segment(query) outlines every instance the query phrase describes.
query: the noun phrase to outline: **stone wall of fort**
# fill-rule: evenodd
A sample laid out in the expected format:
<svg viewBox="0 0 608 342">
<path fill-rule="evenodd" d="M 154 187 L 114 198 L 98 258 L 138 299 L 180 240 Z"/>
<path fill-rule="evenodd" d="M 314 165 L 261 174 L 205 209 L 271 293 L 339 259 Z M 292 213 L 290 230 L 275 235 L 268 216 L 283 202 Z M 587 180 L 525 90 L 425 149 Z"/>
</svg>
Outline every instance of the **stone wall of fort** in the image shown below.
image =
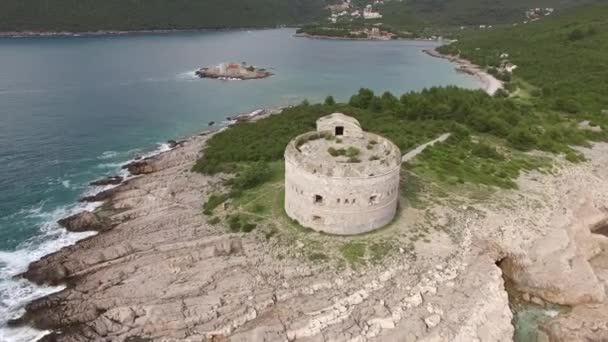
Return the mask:
<svg viewBox="0 0 608 342">
<path fill-rule="evenodd" d="M 364 132 L 360 129 L 351 142 L 361 139 L 377 141 L 377 149 L 386 153 L 380 160 L 365 160 L 355 163 L 340 162 L 328 155 L 323 149 L 315 150 L 317 154 L 308 154 L 301 152 L 298 146 L 309 133 L 296 138 L 288 145 L 285 154 L 285 212 L 300 224 L 318 231 L 339 235 L 353 235 L 368 232 L 386 225 L 392 221 L 398 207 L 401 161 L 399 148 L 386 139 L 376 135 Z M 347 127 L 345 138 L 353 132 L 348 132 L 349 128 L 356 128 L 341 121 L 339 124 Z M 331 124 L 319 126 L 324 132 L 331 131 Z M 315 141 L 310 144 L 325 144 L 325 142 Z M 332 145 L 331 139 L 327 144 Z"/>
</svg>

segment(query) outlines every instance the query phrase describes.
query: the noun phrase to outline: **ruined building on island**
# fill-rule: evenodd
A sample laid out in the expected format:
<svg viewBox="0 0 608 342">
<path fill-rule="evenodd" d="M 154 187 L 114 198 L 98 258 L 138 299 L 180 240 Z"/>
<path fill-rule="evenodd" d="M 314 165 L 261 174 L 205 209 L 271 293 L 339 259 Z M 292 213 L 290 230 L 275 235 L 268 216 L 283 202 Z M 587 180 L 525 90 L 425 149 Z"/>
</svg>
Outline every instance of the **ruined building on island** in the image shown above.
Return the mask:
<svg viewBox="0 0 608 342">
<path fill-rule="evenodd" d="M 400 149 L 389 140 L 375 134 L 364 132 L 356 119 L 339 113 L 335 113 L 319 119 L 316 124 L 318 130 L 300 135 L 289 143 L 285 152 L 285 209 L 287 214 L 302 225 L 321 232 L 339 235 L 352 235 L 368 232 L 388 224 L 394 217 L 398 206 L 401 157 Z"/>
</svg>

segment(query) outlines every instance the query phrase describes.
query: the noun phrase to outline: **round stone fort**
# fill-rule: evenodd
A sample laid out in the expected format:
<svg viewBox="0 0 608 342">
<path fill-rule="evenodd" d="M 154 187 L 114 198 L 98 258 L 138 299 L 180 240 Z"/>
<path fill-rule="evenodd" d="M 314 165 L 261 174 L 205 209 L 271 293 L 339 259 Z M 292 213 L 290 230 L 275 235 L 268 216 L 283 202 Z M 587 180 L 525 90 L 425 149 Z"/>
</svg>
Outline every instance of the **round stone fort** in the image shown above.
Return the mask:
<svg viewBox="0 0 608 342">
<path fill-rule="evenodd" d="M 316 122 L 317 130 L 303 134 L 293 139 L 288 145 L 285 152 L 285 208 L 287 215 L 302 225 L 317 231 L 338 235 L 352 235 L 365 233 L 380 228 L 391 222 L 396 212 L 398 204 L 401 161 L 401 152 L 396 145 L 384 137 L 363 131 L 358 120 L 340 113 L 335 113 L 321 118 Z"/>
</svg>

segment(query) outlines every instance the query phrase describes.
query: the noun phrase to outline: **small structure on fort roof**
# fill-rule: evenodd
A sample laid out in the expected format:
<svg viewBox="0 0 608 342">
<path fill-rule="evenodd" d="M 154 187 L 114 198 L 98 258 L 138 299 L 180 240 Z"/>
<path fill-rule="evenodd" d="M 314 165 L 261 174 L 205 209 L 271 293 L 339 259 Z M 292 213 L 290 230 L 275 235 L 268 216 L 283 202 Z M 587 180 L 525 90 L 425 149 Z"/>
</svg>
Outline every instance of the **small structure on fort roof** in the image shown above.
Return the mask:
<svg viewBox="0 0 608 342">
<path fill-rule="evenodd" d="M 340 113 L 336 113 L 320 118 L 317 122 L 317 131 L 309 132 L 298 136 L 289 143 L 285 152 L 285 209 L 287 214 L 302 225 L 318 231 L 339 235 L 351 235 L 365 233 L 381 227 L 391 222 L 396 212 L 398 204 L 401 161 L 401 153 L 398 147 L 387 139 L 375 134 L 364 132 L 356 119 Z"/>
</svg>

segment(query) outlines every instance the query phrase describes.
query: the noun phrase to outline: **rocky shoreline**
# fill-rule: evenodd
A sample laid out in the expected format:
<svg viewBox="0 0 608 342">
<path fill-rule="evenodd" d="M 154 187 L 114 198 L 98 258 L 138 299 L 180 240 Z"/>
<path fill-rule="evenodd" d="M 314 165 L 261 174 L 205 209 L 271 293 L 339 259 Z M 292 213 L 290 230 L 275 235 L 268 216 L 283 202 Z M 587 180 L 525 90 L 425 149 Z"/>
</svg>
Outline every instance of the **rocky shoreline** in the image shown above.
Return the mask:
<svg viewBox="0 0 608 342">
<path fill-rule="evenodd" d="M 213 132 L 206 132 L 175 143 L 170 150 L 125 166 L 135 176 L 85 201 L 104 201 L 95 212 L 84 212 L 60 221 L 70 231 L 96 230 L 100 233 L 34 262 L 21 276 L 37 284 L 67 284 L 65 290 L 31 302 L 22 318 L 12 321 L 11 325 L 30 325 L 50 332 L 42 341 L 148 341 L 165 340 L 214 341 L 373 341 L 511 341 L 514 328 L 503 276 L 513 280 L 522 297 L 542 306 L 549 302 L 570 306 L 572 310 L 547 321 L 539 328 L 546 341 L 602 340 L 608 338 L 606 290 L 608 283 L 608 239 L 604 233 L 608 216 L 608 144 L 599 144 L 583 151 L 590 162 L 574 165 L 559 160 L 553 174 L 529 173 L 517 180 L 520 190 L 500 191 L 482 200 L 460 198 L 458 207 L 448 200 L 434 199 L 432 206 L 422 209 L 407 207 L 400 213 L 403 224 L 379 233 L 401 245 L 380 263 L 347 268 L 333 263 L 314 262 L 298 256 L 299 241 L 286 242 L 254 234 L 229 233 L 224 227 L 211 225 L 202 214 L 202 203 L 213 193 L 222 189 L 226 175 L 207 176 L 189 171 Z M 429 241 L 418 241 L 408 247 L 400 240 L 404 229 L 412 229 L 412 223 L 431 225 Z M 238 120 L 258 119 L 281 111 L 277 110 L 240 115 Z M 318 237 L 331 244 L 335 237 Z M 119 178 L 108 178 L 100 182 L 117 182 Z"/>
<path fill-rule="evenodd" d="M 348 40 L 361 41 L 393 41 L 397 40 L 406 41 L 441 41 L 440 39 L 422 38 L 400 38 L 398 37 L 390 39 L 383 39 L 365 38 L 343 37 L 337 37 L 317 35 L 313 35 L 306 33 L 297 33 L 292 36 L 296 37 L 313 39 L 330 40 L 343 40 L 350 41 Z"/>
<path fill-rule="evenodd" d="M 217 66 L 208 67 L 204 67 L 196 71 L 195 74 L 200 78 L 206 78 L 226 80 L 250 80 L 267 78 L 273 75 L 273 73 L 263 68 L 257 68 L 244 62 L 240 64 L 232 63 L 223 63 Z"/>
<path fill-rule="evenodd" d="M 424 49 L 423 52 L 432 57 L 444 59 L 456 64 L 456 71 L 470 75 L 478 79 L 484 85 L 484 89 L 488 94 L 493 95 L 499 90 L 503 88 L 503 83 L 499 80 L 485 71 L 480 67 L 467 60 L 461 58 L 457 56 L 445 55 L 442 54 L 435 49 Z"/>
<path fill-rule="evenodd" d="M 358 41 L 380 41 L 403 40 L 407 40 L 405 39 L 400 38 L 390 39 L 383 39 L 365 38 L 343 37 L 322 36 L 320 35 L 313 35 L 305 33 L 297 33 L 292 36 L 296 37 L 314 39 L 331 40 L 335 40 Z"/>
<path fill-rule="evenodd" d="M 212 29 L 176 29 L 142 30 L 109 30 L 87 31 L 8 31 L 0 32 L 0 38 L 16 38 L 39 37 L 70 37 L 93 36 L 116 36 L 136 34 L 165 34 L 183 32 L 195 32 L 226 31 L 249 30 L 256 30 L 273 29 L 271 26 L 266 28 L 234 28 Z"/>
</svg>

